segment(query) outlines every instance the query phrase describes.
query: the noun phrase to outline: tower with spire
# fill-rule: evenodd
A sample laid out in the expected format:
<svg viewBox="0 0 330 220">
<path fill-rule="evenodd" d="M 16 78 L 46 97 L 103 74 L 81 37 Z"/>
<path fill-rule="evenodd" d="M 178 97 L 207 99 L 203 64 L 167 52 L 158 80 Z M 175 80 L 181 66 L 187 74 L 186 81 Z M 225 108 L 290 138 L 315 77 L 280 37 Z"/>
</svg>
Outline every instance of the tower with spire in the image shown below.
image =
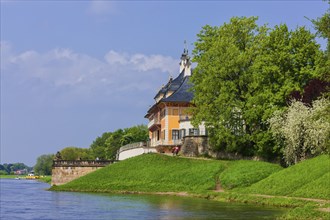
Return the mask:
<svg viewBox="0 0 330 220">
<path fill-rule="evenodd" d="M 180 147 L 183 143 L 183 139 L 187 136 L 206 135 L 205 127 L 203 126 L 194 127 L 190 122 L 191 116 L 187 110 L 193 105 L 191 102 L 193 98 L 193 93 L 191 89 L 192 85 L 189 81 L 192 74 L 191 62 L 188 53 L 187 45 L 185 40 L 185 46 L 181 56 L 179 73 L 176 78 L 170 78 L 168 82 L 158 91 L 154 98 L 155 102 L 153 106 L 151 106 L 145 116 L 149 121 L 148 125 L 150 142 L 150 147 L 154 147 L 158 151 L 169 151 L 174 147 Z"/>
<path fill-rule="evenodd" d="M 180 67 L 180 74 L 183 70 L 184 72 L 184 76 L 191 76 L 191 63 L 190 58 L 188 54 L 187 44 L 186 43 L 186 39 L 184 42 L 185 47 L 184 45 L 184 50 L 181 56 Z"/>
</svg>

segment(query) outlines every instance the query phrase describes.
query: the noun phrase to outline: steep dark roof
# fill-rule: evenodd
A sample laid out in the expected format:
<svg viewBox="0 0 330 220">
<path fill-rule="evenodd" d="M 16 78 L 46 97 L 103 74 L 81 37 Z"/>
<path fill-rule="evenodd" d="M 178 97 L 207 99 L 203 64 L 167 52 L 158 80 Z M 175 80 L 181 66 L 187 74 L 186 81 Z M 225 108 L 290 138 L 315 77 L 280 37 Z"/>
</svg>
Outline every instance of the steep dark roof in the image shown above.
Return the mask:
<svg viewBox="0 0 330 220">
<path fill-rule="evenodd" d="M 166 98 L 161 99 L 160 102 L 190 102 L 193 98 L 193 93 L 190 89 L 192 86 L 193 85 L 189 82 L 190 76 L 184 76 L 186 77 L 181 76 L 183 77 L 180 85 L 178 88 L 173 94 Z"/>
<path fill-rule="evenodd" d="M 170 79 L 169 83 L 160 90 L 155 97 L 161 92 L 165 94 L 169 91 L 175 91 L 171 95 L 166 98 L 164 98 L 165 96 L 152 106 L 149 109 L 146 115 L 145 114 L 145 118 L 149 117 L 152 111 L 156 109 L 159 103 L 164 102 L 190 102 L 193 98 L 193 92 L 189 89 L 193 86 L 191 82 L 189 82 L 190 76 L 184 76 L 184 75 L 183 71 L 177 78 L 171 81 Z"/>
<path fill-rule="evenodd" d="M 182 83 L 184 74 L 184 72 L 182 71 L 177 78 L 174 79 L 174 80 L 171 78 L 166 85 L 161 88 L 155 96 L 154 98 L 158 97 L 161 93 L 164 98 L 165 96 L 165 94 L 170 91 L 175 91 L 179 88 Z"/>
</svg>

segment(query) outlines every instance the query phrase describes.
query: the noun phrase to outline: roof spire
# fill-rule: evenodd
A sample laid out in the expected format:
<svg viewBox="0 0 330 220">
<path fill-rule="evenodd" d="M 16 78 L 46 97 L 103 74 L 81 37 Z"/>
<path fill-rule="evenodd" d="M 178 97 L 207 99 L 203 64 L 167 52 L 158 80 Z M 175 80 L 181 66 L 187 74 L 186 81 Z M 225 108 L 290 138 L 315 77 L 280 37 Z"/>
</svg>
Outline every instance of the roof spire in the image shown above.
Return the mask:
<svg viewBox="0 0 330 220">
<path fill-rule="evenodd" d="M 184 42 L 184 54 L 188 55 L 187 43 L 185 39 Z"/>
<path fill-rule="evenodd" d="M 191 74 L 191 64 L 189 54 L 188 56 L 187 42 L 188 41 L 184 40 L 184 50 L 182 56 L 181 54 L 180 69 L 180 74 L 184 69 L 184 76 L 190 76 Z"/>
</svg>

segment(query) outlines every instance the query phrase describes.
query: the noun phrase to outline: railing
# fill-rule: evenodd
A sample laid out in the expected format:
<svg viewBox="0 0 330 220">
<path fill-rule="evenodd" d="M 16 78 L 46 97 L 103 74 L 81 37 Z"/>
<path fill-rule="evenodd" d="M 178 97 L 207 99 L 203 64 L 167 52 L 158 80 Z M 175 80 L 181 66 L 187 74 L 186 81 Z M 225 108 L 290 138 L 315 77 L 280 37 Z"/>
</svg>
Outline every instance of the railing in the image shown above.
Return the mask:
<svg viewBox="0 0 330 220">
<path fill-rule="evenodd" d="M 155 120 L 153 119 L 149 121 L 148 124 L 148 128 L 149 128 L 153 125 L 154 125 Z"/>
<path fill-rule="evenodd" d="M 118 151 L 118 153 L 120 153 L 124 151 L 137 148 L 146 147 L 147 145 L 147 143 L 145 142 L 135 142 L 137 143 L 133 143 L 125 145 L 121 147 L 120 148 Z"/>
<path fill-rule="evenodd" d="M 181 145 L 183 143 L 182 140 L 183 139 L 176 139 L 178 140 L 173 140 L 167 141 L 165 140 L 151 141 L 151 146 L 149 147 L 164 146 L 168 146 Z"/>
<path fill-rule="evenodd" d="M 148 122 L 148 128 L 149 128 L 154 125 L 156 124 L 160 124 L 160 119 L 158 117 L 154 117 L 153 119 Z"/>
<path fill-rule="evenodd" d="M 160 118 L 158 114 L 155 118 L 154 116 L 154 120 L 153 118 L 154 121 L 154 124 L 160 124 Z"/>
<path fill-rule="evenodd" d="M 107 160 L 54 160 L 53 163 L 53 167 L 103 167 L 113 163 L 113 161 Z"/>
</svg>

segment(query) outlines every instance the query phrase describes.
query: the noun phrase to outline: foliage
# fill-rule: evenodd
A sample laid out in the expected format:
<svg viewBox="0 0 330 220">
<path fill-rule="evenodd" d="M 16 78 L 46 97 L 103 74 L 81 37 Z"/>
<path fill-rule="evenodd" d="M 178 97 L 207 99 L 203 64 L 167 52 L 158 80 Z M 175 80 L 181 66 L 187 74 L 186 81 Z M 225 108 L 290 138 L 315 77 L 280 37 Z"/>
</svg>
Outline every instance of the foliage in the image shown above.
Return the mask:
<svg viewBox="0 0 330 220">
<path fill-rule="evenodd" d="M 51 175 L 52 171 L 52 166 L 54 155 L 52 154 L 46 154 L 38 157 L 37 160 L 36 165 L 34 167 L 34 172 L 39 175 Z"/>
<path fill-rule="evenodd" d="M 147 141 L 148 137 L 148 131 L 147 126 L 143 125 L 139 125 L 123 129 L 119 129 L 113 132 L 107 132 L 103 133 L 101 137 L 97 137 L 93 142 L 90 147 L 92 151 L 93 156 L 102 159 L 115 159 L 117 151 L 121 146 L 132 143 L 137 142 L 143 141 Z"/>
<path fill-rule="evenodd" d="M 330 44 L 329 42 L 330 40 L 330 7 L 328 7 L 327 11 L 320 17 L 316 19 L 312 19 L 312 21 L 317 32 L 322 38 L 327 39 L 328 43 L 327 48 L 328 52 L 330 52 L 329 48 Z M 330 1 L 328 1 L 328 6 L 330 6 Z"/>
<path fill-rule="evenodd" d="M 326 49 L 322 55 L 318 60 L 318 67 L 319 65 L 318 71 L 320 75 L 320 78 L 325 81 L 330 82 L 330 6 L 330 1 L 328 0 L 327 2 L 328 6 L 327 11 L 320 17 L 316 19 L 311 19 L 312 24 L 313 23 L 318 35 L 319 36 L 323 38 L 327 41 Z M 328 95 L 330 98 L 330 93 L 328 90 Z"/>
<path fill-rule="evenodd" d="M 0 171 L 2 175 L 9 174 L 15 173 L 13 172 L 15 171 L 22 170 L 26 170 L 26 172 L 28 172 L 32 170 L 32 167 L 30 167 L 26 165 L 23 163 L 5 163 L 4 165 L 0 164 Z"/>
<path fill-rule="evenodd" d="M 284 109 L 287 105 L 286 100 L 293 90 L 301 91 L 310 80 L 318 76 L 317 63 L 325 62 L 320 47 L 315 40 L 315 36 L 303 27 L 299 27 L 291 32 L 284 23 L 271 29 L 264 26 L 257 26 L 257 17 L 243 18 L 233 17 L 230 22 L 218 27 L 205 26 L 199 34 L 194 51 L 194 61 L 198 63 L 191 78 L 194 85 L 194 101 L 195 106 L 192 110 L 194 116 L 193 121 L 195 125 L 204 122 L 210 134 L 211 142 L 215 149 L 219 151 L 234 152 L 247 156 L 258 155 L 270 159 L 280 154 L 280 149 L 273 148 L 273 139 L 268 129 L 267 121 L 275 110 Z"/>
<path fill-rule="evenodd" d="M 290 165 L 295 164 L 301 160 L 327 151 L 327 146 L 329 152 L 330 126 L 330 101 L 326 99 L 321 99 L 313 102 L 313 106 L 309 107 L 298 101 L 293 101 L 287 110 L 283 112 L 279 111 L 275 112 L 273 116 L 269 120 L 271 130 L 277 141 L 278 146 L 283 149 L 284 158 L 287 164 Z"/>
<path fill-rule="evenodd" d="M 9 175 L 7 174 L 9 173 L 4 170 L 0 170 L 0 175 Z"/>
<path fill-rule="evenodd" d="M 66 147 L 60 151 L 62 159 L 65 160 L 80 160 L 78 159 L 85 160 L 89 160 L 95 159 L 91 154 L 90 149 L 74 147 Z"/>
<path fill-rule="evenodd" d="M 328 178 L 329 177 L 330 169 L 329 171 L 330 157 L 327 155 L 323 155 L 307 160 L 303 161 L 293 166 L 291 166 L 273 174 L 262 180 L 248 187 L 242 189 L 238 189 L 239 192 L 244 193 L 253 193 L 271 195 L 292 196 L 296 196 L 308 198 L 329 199 L 330 195 L 330 182 Z"/>
<path fill-rule="evenodd" d="M 63 160 L 94 160 L 97 158 L 101 159 L 112 160 L 116 158 L 116 155 L 119 148 L 124 145 L 136 142 L 147 141 L 148 139 L 148 129 L 146 125 L 139 125 L 128 128 L 122 129 L 118 129 L 113 132 L 104 132 L 101 136 L 96 138 L 92 143 L 89 148 L 68 147 L 65 148 L 60 151 Z"/>
<path fill-rule="evenodd" d="M 111 137 L 112 133 L 110 132 L 104 132 L 101 137 L 97 137 L 90 146 L 90 148 L 92 151 L 92 153 L 95 158 L 106 159 L 106 154 L 105 149 L 106 151 L 106 145 L 105 143 L 108 138 Z M 116 131 L 119 133 L 121 129 L 120 129 Z"/>
<path fill-rule="evenodd" d="M 293 99 L 300 100 L 305 104 L 311 105 L 313 101 L 317 100 L 318 98 L 323 96 L 326 97 L 326 93 L 330 91 L 330 82 L 323 81 L 318 79 L 312 79 L 312 80 L 308 82 L 308 84 L 304 87 L 304 91 L 302 93 L 298 91 L 293 91 L 290 96 L 289 99 Z"/>
<path fill-rule="evenodd" d="M 41 176 L 38 180 L 38 181 L 43 182 L 50 184 L 51 182 L 51 176 Z"/>
</svg>

